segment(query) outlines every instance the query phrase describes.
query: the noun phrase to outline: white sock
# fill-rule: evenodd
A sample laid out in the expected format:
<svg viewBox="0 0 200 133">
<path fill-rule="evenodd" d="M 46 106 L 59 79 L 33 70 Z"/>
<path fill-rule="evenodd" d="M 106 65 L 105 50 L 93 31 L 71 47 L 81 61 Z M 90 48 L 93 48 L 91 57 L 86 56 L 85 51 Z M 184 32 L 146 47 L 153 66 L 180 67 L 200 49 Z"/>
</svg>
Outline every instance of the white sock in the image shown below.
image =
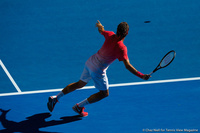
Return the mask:
<svg viewBox="0 0 200 133">
<path fill-rule="evenodd" d="M 79 103 L 78 104 L 79 107 L 83 107 L 89 104 L 88 100 L 86 99 L 84 100 Z"/>
<path fill-rule="evenodd" d="M 63 95 L 64 97 L 64 93 L 62 91 L 58 93 L 57 95 L 57 99 L 59 102 L 59 100 Z"/>
</svg>

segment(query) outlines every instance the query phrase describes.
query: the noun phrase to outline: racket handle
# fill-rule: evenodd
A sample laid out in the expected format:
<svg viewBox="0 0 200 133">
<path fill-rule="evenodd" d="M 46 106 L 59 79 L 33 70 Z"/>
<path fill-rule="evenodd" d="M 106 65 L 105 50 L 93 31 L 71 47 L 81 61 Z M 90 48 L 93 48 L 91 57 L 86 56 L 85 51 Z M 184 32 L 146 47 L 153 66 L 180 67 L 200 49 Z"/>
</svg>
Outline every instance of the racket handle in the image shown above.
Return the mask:
<svg viewBox="0 0 200 133">
<path fill-rule="evenodd" d="M 154 72 L 152 71 L 149 75 L 151 76 Z"/>
<path fill-rule="evenodd" d="M 159 64 L 158 66 L 148 75 L 151 75 L 158 70 Z"/>
</svg>

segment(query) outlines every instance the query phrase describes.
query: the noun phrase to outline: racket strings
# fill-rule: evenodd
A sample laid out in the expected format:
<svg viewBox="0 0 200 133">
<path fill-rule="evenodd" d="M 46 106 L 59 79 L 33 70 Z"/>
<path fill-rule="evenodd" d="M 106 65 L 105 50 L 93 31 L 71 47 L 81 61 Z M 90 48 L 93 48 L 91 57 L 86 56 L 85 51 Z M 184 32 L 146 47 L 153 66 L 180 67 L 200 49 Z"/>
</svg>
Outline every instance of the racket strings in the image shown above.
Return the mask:
<svg viewBox="0 0 200 133">
<path fill-rule="evenodd" d="M 160 65 L 161 67 L 165 67 L 166 66 L 170 63 L 172 62 L 170 61 L 172 61 L 174 57 L 174 53 L 171 53 L 167 55 L 162 61 Z"/>
</svg>

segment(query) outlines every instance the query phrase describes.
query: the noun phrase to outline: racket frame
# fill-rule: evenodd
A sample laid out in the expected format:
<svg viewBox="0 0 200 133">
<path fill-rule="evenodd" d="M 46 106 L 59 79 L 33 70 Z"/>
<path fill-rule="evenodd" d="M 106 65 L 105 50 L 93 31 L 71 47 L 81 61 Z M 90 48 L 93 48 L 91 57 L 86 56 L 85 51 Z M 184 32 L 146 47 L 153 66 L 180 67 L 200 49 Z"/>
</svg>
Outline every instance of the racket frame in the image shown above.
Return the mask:
<svg viewBox="0 0 200 133">
<path fill-rule="evenodd" d="M 158 65 L 149 75 L 151 75 L 158 70 L 162 68 L 164 68 L 168 66 L 170 63 L 171 65 L 171 63 L 174 59 L 176 55 L 176 52 L 173 50 L 170 51 L 163 57 Z M 166 56 L 171 53 L 172 51 L 174 54 L 174 55 L 171 61 L 166 65 L 162 67 L 160 66 L 162 65 L 160 65 Z"/>
</svg>

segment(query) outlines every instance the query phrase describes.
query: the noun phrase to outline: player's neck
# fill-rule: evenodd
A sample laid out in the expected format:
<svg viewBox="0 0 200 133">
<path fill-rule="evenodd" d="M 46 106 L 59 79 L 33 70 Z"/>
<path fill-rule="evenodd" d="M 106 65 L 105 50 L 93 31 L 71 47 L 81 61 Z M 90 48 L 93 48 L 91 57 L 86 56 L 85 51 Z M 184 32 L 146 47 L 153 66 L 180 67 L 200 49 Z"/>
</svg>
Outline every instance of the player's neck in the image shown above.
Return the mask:
<svg viewBox="0 0 200 133">
<path fill-rule="evenodd" d="M 125 37 L 121 39 L 117 36 L 119 40 L 120 41 L 124 42 Z"/>
</svg>

